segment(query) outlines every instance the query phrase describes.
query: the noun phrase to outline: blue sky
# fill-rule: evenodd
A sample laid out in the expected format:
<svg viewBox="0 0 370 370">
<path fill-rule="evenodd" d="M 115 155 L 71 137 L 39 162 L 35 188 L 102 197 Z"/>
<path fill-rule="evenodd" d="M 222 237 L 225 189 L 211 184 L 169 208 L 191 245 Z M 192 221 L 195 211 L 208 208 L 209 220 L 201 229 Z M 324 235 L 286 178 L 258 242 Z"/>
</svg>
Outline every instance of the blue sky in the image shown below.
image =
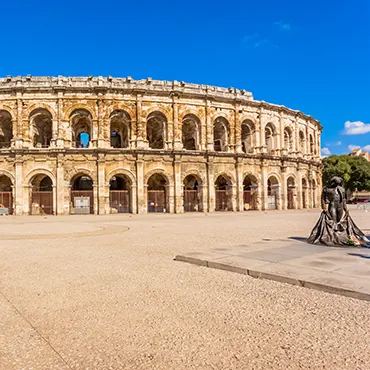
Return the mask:
<svg viewBox="0 0 370 370">
<path fill-rule="evenodd" d="M 366 0 L 254 1 L 126 1 L 112 0 L 98 1 L 88 0 L 32 1 L 19 0 L 15 2 L 7 1 L 2 2 L 2 43 L 0 54 L 0 76 L 13 75 L 96 75 L 120 77 L 131 76 L 136 79 L 145 78 L 176 80 L 227 87 L 231 86 L 251 91 L 256 99 L 283 105 L 300 110 L 320 120 L 323 126 L 322 145 L 325 153 L 346 153 L 350 145 L 370 148 L 370 1 Z"/>
</svg>

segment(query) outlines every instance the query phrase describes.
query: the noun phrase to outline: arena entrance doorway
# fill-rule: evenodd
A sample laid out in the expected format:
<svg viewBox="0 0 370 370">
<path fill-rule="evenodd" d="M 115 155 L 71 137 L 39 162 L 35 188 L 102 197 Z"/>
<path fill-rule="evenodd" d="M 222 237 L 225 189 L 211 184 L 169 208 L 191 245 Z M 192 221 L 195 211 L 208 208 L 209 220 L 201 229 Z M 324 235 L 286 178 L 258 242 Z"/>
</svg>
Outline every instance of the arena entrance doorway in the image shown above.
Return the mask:
<svg viewBox="0 0 370 370">
<path fill-rule="evenodd" d="M 231 180 L 222 175 L 219 175 L 215 183 L 216 202 L 215 209 L 217 211 L 231 211 L 233 210 L 232 203 L 232 185 Z"/>
<path fill-rule="evenodd" d="M 270 209 L 278 209 L 278 205 L 277 200 L 279 192 L 279 183 L 276 177 L 272 176 L 268 179 L 267 189 L 268 193 L 267 202 L 267 208 Z"/>
<path fill-rule="evenodd" d="M 12 186 L 12 182 L 10 178 L 4 175 L 3 175 L 1 176 L 0 177 L 0 208 L 6 208 L 9 215 L 13 214 L 13 201 Z"/>
<path fill-rule="evenodd" d="M 257 202 L 257 191 L 258 187 L 257 180 L 254 176 L 250 175 L 246 176 L 243 182 L 243 194 L 244 206 L 244 210 L 256 210 L 258 209 Z"/>
<path fill-rule="evenodd" d="M 184 212 L 197 212 L 202 211 L 202 206 L 199 181 L 194 175 L 188 175 L 184 180 Z"/>
<path fill-rule="evenodd" d="M 94 205 L 93 182 L 89 176 L 83 175 L 78 176 L 72 181 L 71 194 L 72 210 L 73 214 L 94 214 Z"/>
<path fill-rule="evenodd" d="M 110 205 L 111 213 L 127 213 L 131 212 L 130 197 L 130 182 L 125 175 L 116 175 L 111 178 L 110 183 L 109 199 Z"/>
<path fill-rule="evenodd" d="M 294 198 L 295 186 L 295 182 L 293 177 L 289 177 L 287 181 L 287 209 L 294 209 Z"/>
<path fill-rule="evenodd" d="M 168 212 L 167 199 L 167 182 L 165 178 L 160 174 L 154 174 L 149 178 L 148 183 L 147 199 L 148 201 L 148 212 L 153 213 Z"/>
<path fill-rule="evenodd" d="M 42 174 L 38 174 L 40 175 L 35 175 L 31 181 L 31 195 L 30 214 L 33 215 L 44 215 L 42 214 L 53 215 L 53 186 L 51 178 L 49 176 Z"/>
</svg>

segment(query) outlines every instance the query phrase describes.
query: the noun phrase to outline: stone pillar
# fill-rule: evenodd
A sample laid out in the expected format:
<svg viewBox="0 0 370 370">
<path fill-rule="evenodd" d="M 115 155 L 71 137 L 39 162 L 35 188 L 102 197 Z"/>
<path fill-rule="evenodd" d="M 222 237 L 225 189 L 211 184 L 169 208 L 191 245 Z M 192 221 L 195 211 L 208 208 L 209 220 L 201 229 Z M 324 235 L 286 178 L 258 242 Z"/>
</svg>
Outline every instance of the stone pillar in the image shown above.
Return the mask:
<svg viewBox="0 0 370 370">
<path fill-rule="evenodd" d="M 69 208 L 65 207 L 64 200 L 64 158 L 63 154 L 57 154 L 56 175 L 56 185 L 55 189 L 56 193 L 56 202 L 57 206 L 56 210 L 56 214 L 59 215 L 67 214 L 68 213 L 68 209 Z"/>
<path fill-rule="evenodd" d="M 142 101 L 142 95 L 138 94 L 137 93 L 136 100 L 136 118 L 137 130 L 136 143 L 136 147 L 139 149 L 147 148 L 146 133 L 146 119 L 143 118 Z"/>
<path fill-rule="evenodd" d="M 206 147 L 208 151 L 214 151 L 214 145 L 213 130 L 212 113 L 211 106 L 211 102 L 207 99 L 205 103 L 206 113 L 206 118 L 205 116 L 206 124 L 206 134 L 207 140 Z"/>
<path fill-rule="evenodd" d="M 265 141 L 265 133 L 262 116 L 262 110 L 261 108 L 259 115 L 259 135 L 260 147 L 259 149 L 260 153 L 267 153 L 267 147 Z"/>
<path fill-rule="evenodd" d="M 96 148 L 98 144 L 98 136 L 99 122 L 97 119 L 93 119 L 92 122 L 91 132 L 91 136 L 89 146 L 89 148 Z"/>
<path fill-rule="evenodd" d="M 98 204 L 97 213 L 101 215 L 105 214 L 110 212 L 107 212 L 107 207 L 109 210 L 109 191 L 107 197 L 106 191 L 107 187 L 108 189 L 110 188 L 106 186 L 105 175 L 105 154 L 100 154 L 99 152 L 97 162 L 97 192 Z"/>
<path fill-rule="evenodd" d="M 181 180 L 181 158 L 179 155 L 175 155 L 174 162 L 173 161 L 174 175 L 174 187 L 175 195 L 174 193 L 175 199 L 175 213 L 182 213 L 184 212 L 183 201 L 183 186 Z"/>
<path fill-rule="evenodd" d="M 24 209 L 25 201 L 24 203 L 23 184 L 23 161 L 21 157 L 22 156 L 16 155 L 15 162 L 14 161 L 15 169 L 15 173 L 14 194 L 15 199 L 14 206 L 15 204 L 14 214 L 16 215 L 20 215 L 24 214 Z"/>
<path fill-rule="evenodd" d="M 173 145 L 173 149 L 176 150 L 180 150 L 183 148 L 182 139 L 182 130 L 180 122 L 179 124 L 178 110 L 178 106 L 177 97 L 173 96 L 173 128 L 174 126 L 173 133 L 174 138 Z"/>
<path fill-rule="evenodd" d="M 263 210 L 267 210 L 268 208 L 268 198 L 267 200 L 268 192 L 268 188 L 267 184 L 268 178 L 267 168 L 266 165 L 262 159 L 261 164 L 261 183 L 262 181 L 261 188 L 261 209 Z"/>
<path fill-rule="evenodd" d="M 58 214 L 57 210 L 58 206 L 58 199 L 57 188 L 56 184 L 53 184 L 52 187 L 52 191 L 53 207 L 52 211 L 53 215 L 57 215 Z"/>
<path fill-rule="evenodd" d="M 57 107 L 57 131 L 56 146 L 61 148 L 64 147 L 65 135 L 63 128 L 63 121 L 62 123 L 63 115 L 63 94 L 62 92 L 58 92 Z"/>
<path fill-rule="evenodd" d="M 215 187 L 214 170 L 213 157 L 209 156 L 211 157 L 208 157 L 207 168 L 208 189 L 208 211 L 210 212 L 214 212 L 215 210 Z"/>
<path fill-rule="evenodd" d="M 17 98 L 17 113 L 15 125 L 13 123 L 13 128 L 16 127 L 15 134 L 16 132 L 15 143 L 15 147 L 18 148 L 22 148 L 23 146 L 23 142 L 22 121 L 22 105 L 23 107 L 21 96 L 21 92 L 16 92 Z M 14 131 L 13 134 L 14 136 Z"/>
<path fill-rule="evenodd" d="M 283 121 L 281 116 L 281 112 L 280 111 L 279 123 L 280 137 L 280 141 L 279 146 L 280 144 L 280 155 L 287 155 L 292 153 L 287 153 L 291 150 L 290 149 L 285 147 L 284 129 L 284 126 Z"/>
<path fill-rule="evenodd" d="M 131 185 L 131 192 L 130 197 L 131 195 L 130 203 L 131 207 L 130 208 L 131 213 L 135 214 L 138 213 L 137 208 L 137 183 L 135 183 Z M 108 190 L 109 192 L 109 188 L 108 186 Z"/>
<path fill-rule="evenodd" d="M 237 211 L 244 211 L 244 199 L 243 178 L 243 165 L 242 158 L 236 158 L 236 181 L 237 201 Z"/>
<path fill-rule="evenodd" d="M 58 128 L 58 121 L 57 119 L 53 119 L 52 122 L 52 135 L 50 145 L 50 147 L 55 147 L 57 146 Z"/>
<path fill-rule="evenodd" d="M 166 210 L 166 212 L 173 213 L 175 213 L 175 193 L 174 189 L 175 185 L 173 184 L 171 184 L 167 186 L 166 191 L 168 198 L 168 203 L 167 205 L 169 209 Z"/>
<path fill-rule="evenodd" d="M 241 125 L 240 118 L 239 110 L 241 109 L 239 105 L 240 104 L 235 104 L 235 120 L 234 125 L 235 131 L 235 152 L 238 153 L 242 153 L 241 133 L 242 129 Z"/>
<path fill-rule="evenodd" d="M 280 185 L 281 202 L 279 203 L 281 204 L 280 209 L 285 210 L 289 209 L 288 208 L 288 191 L 286 173 L 285 168 L 282 167 L 281 174 L 282 183 Z"/>
<path fill-rule="evenodd" d="M 144 184 L 144 162 L 143 155 L 139 154 L 137 156 L 136 163 L 136 167 L 137 189 L 137 200 L 136 198 L 137 206 L 137 213 L 142 214 L 148 213 L 147 212 L 147 199 L 146 194 L 147 184 Z"/>
<path fill-rule="evenodd" d="M 110 135 L 107 135 L 107 131 L 111 132 L 110 131 L 109 123 L 105 120 L 104 113 L 104 101 L 100 98 L 98 98 L 97 103 L 98 107 L 97 134 L 97 147 L 102 148 L 109 148 L 110 146 Z"/>
<path fill-rule="evenodd" d="M 93 214 L 95 215 L 99 214 L 99 185 L 97 184 L 93 184 L 93 197 L 94 201 Z"/>
</svg>

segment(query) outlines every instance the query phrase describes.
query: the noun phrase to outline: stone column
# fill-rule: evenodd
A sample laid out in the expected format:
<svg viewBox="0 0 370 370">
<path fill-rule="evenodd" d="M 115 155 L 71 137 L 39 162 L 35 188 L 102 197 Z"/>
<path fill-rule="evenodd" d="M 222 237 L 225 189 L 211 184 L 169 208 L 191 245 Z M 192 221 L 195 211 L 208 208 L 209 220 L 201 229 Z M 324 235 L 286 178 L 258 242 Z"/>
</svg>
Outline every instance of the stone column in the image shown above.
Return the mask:
<svg viewBox="0 0 370 370">
<path fill-rule="evenodd" d="M 146 133 L 146 119 L 143 118 L 142 101 L 142 96 L 141 94 L 137 94 L 136 99 L 136 120 L 137 128 L 136 147 L 139 149 L 147 148 Z"/>
<path fill-rule="evenodd" d="M 57 154 L 56 175 L 56 188 L 55 186 L 56 194 L 56 202 L 57 206 L 56 210 L 56 214 L 59 215 L 67 214 L 69 210 L 65 208 L 64 201 L 64 155 L 62 154 Z"/>
<path fill-rule="evenodd" d="M 239 112 L 240 108 L 238 104 L 235 104 L 235 108 L 234 106 L 235 112 L 235 120 L 234 124 L 235 128 L 235 152 L 238 153 L 242 153 L 241 133 L 241 127 L 240 116 Z"/>
<path fill-rule="evenodd" d="M 98 129 L 99 123 L 97 119 L 93 119 L 92 122 L 91 132 L 91 136 L 89 146 L 89 148 L 96 148 L 98 144 Z"/>
<path fill-rule="evenodd" d="M 208 211 L 210 212 L 214 212 L 215 210 L 215 195 L 214 170 L 213 157 L 209 156 L 208 158 L 207 167 L 208 190 Z"/>
<path fill-rule="evenodd" d="M 93 214 L 95 215 L 99 214 L 99 186 L 98 184 L 94 184 L 93 187 L 93 197 L 94 201 Z"/>
<path fill-rule="evenodd" d="M 57 107 L 57 137 L 56 146 L 61 148 L 64 147 L 65 134 L 64 134 L 62 118 L 63 120 L 63 92 L 58 92 Z"/>
<path fill-rule="evenodd" d="M 105 104 L 103 100 L 99 97 L 97 101 L 98 108 L 97 135 L 97 147 L 102 148 L 109 148 L 110 146 L 110 135 L 107 135 L 107 128 L 110 133 L 110 128 L 104 116 L 104 106 Z"/>
<path fill-rule="evenodd" d="M 268 208 L 268 197 L 267 199 L 268 193 L 268 188 L 267 184 L 268 178 L 267 168 L 265 163 L 263 159 L 261 162 L 261 183 L 262 181 L 261 188 L 261 209 L 263 210 L 267 210 Z"/>
<path fill-rule="evenodd" d="M 265 131 L 264 129 L 262 116 L 263 114 L 261 108 L 259 115 L 259 140 L 260 144 L 259 151 L 261 153 L 267 153 L 267 147 L 265 141 Z"/>
<path fill-rule="evenodd" d="M 284 130 L 284 126 L 283 121 L 281 115 L 281 111 L 280 113 L 279 119 L 280 137 L 280 155 L 288 155 L 292 154 L 287 152 L 289 152 L 289 148 L 286 148 L 285 145 Z"/>
<path fill-rule="evenodd" d="M 131 199 L 130 198 L 131 206 L 131 210 L 130 208 L 131 213 L 135 214 L 138 213 L 137 208 L 137 184 L 135 183 L 131 185 L 131 195 L 130 193 Z"/>
<path fill-rule="evenodd" d="M 166 189 L 166 193 L 168 197 L 168 202 L 167 207 L 169 208 L 165 211 L 171 213 L 175 213 L 175 193 L 174 184 L 170 184 L 172 185 L 168 185 Z"/>
<path fill-rule="evenodd" d="M 137 189 L 137 200 L 136 198 L 137 206 L 137 213 L 142 214 L 148 213 L 147 212 L 147 205 L 146 188 L 147 184 L 144 184 L 144 162 L 143 155 L 139 154 L 137 156 L 136 163 L 136 167 Z"/>
<path fill-rule="evenodd" d="M 205 116 L 206 124 L 207 148 L 208 151 L 214 151 L 213 126 L 212 118 L 211 103 L 208 99 L 205 103 L 206 113 L 206 118 Z"/>
<path fill-rule="evenodd" d="M 243 163 L 242 158 L 236 158 L 236 181 L 237 201 L 237 211 L 244 211 L 244 199 L 243 178 Z"/>
<path fill-rule="evenodd" d="M 288 191 L 286 174 L 286 170 L 282 167 L 281 174 L 282 182 L 280 188 L 281 200 L 280 205 L 281 203 L 281 208 L 279 209 L 286 210 L 288 209 Z"/>
<path fill-rule="evenodd" d="M 16 127 L 16 131 L 12 131 L 14 136 L 14 132 L 16 133 L 15 142 L 15 147 L 18 148 L 22 148 L 23 146 L 23 142 L 22 121 L 22 101 L 21 96 L 23 95 L 19 91 L 16 93 L 17 97 L 17 115 L 15 124 L 13 124 L 13 128 Z"/>
<path fill-rule="evenodd" d="M 109 191 L 108 193 L 108 197 L 106 193 L 107 185 L 106 187 L 105 172 L 105 154 L 100 154 L 99 152 L 97 160 L 97 190 L 98 206 L 97 211 L 100 215 L 108 213 L 107 208 L 109 209 Z"/>
<path fill-rule="evenodd" d="M 178 110 L 178 103 L 177 101 L 178 97 L 174 96 L 172 97 L 173 101 L 173 128 L 174 126 L 173 133 L 174 140 L 173 143 L 173 149 L 176 150 L 180 150 L 183 148 L 182 139 L 182 133 L 181 124 L 179 123 Z"/>
<path fill-rule="evenodd" d="M 175 194 L 174 193 L 175 199 L 175 213 L 182 213 L 184 212 L 182 192 L 183 188 L 181 180 L 181 158 L 179 155 L 175 155 L 174 162 L 173 161 L 174 175 L 174 182 L 175 182 L 174 186 Z"/>
<path fill-rule="evenodd" d="M 15 204 L 14 214 L 16 215 L 20 215 L 24 214 L 24 209 L 25 201 L 24 203 L 23 184 L 23 161 L 20 155 L 16 155 L 15 162 L 14 160 L 15 172 L 14 194 L 15 199 L 14 206 Z"/>
</svg>

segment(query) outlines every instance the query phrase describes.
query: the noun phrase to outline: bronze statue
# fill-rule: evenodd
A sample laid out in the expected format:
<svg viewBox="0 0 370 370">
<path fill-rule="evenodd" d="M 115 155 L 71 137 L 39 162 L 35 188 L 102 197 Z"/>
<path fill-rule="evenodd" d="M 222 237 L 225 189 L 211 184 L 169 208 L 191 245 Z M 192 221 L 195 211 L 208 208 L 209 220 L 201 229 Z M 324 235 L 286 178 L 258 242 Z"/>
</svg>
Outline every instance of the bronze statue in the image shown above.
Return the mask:
<svg viewBox="0 0 370 370">
<path fill-rule="evenodd" d="M 313 229 L 310 236 L 307 241 L 311 244 L 322 244 L 330 246 L 370 246 L 370 241 L 355 224 L 349 214 L 346 202 L 346 194 L 345 190 L 342 186 L 342 178 L 335 176 L 332 179 L 329 187 L 324 187 L 322 194 L 322 207 L 323 211 L 317 223 Z"/>
</svg>

